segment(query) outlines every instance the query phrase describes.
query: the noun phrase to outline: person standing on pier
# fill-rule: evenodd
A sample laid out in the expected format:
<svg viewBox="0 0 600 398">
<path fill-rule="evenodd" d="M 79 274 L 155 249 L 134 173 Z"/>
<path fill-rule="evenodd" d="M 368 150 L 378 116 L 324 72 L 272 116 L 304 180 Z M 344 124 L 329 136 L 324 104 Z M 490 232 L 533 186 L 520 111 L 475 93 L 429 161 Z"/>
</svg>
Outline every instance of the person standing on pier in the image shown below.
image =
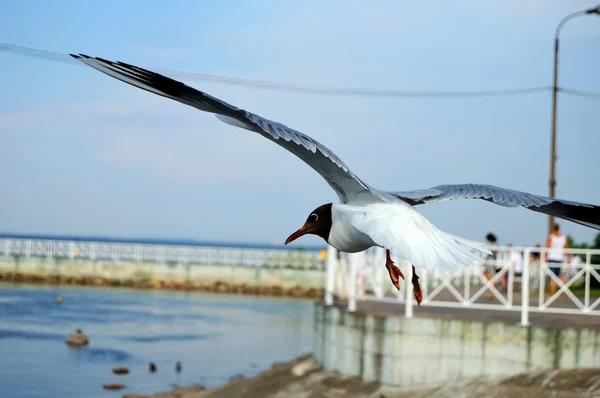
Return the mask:
<svg viewBox="0 0 600 398">
<path fill-rule="evenodd" d="M 564 283 L 563 279 L 561 277 L 561 270 L 562 266 L 565 262 L 565 249 L 569 249 L 569 244 L 566 236 L 560 233 L 560 228 L 558 224 L 554 224 L 552 233 L 548 237 L 546 243 L 547 250 L 545 257 L 548 264 L 549 270 L 553 273 Z M 556 283 L 553 278 L 549 274 L 550 292 L 551 296 L 555 294 L 557 287 Z"/>
<path fill-rule="evenodd" d="M 498 264 L 498 252 L 495 248 L 490 250 L 492 254 L 486 257 L 484 262 L 485 266 L 485 274 L 486 279 L 491 280 L 498 271 L 499 273 Z M 486 236 L 486 240 L 489 245 L 493 246 L 497 245 L 497 239 L 494 233 L 488 233 Z M 488 288 L 489 294 L 489 300 L 494 300 L 494 294 L 492 290 Z"/>
</svg>

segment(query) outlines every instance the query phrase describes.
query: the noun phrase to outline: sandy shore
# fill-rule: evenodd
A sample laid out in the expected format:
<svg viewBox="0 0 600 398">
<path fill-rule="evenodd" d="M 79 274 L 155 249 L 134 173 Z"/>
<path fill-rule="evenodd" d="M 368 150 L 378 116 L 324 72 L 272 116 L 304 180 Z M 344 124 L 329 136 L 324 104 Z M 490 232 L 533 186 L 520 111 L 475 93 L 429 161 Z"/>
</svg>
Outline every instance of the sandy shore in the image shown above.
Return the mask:
<svg viewBox="0 0 600 398">
<path fill-rule="evenodd" d="M 170 392 L 154 394 L 150 398 L 309 398 L 426 398 L 453 398 L 458 397 L 481 398 L 515 398 L 538 397 L 573 398 L 580 397 L 600 397 L 600 369 L 585 369 L 554 371 L 534 372 L 503 379 L 494 379 L 482 377 L 458 382 L 453 382 L 434 387 L 402 389 L 382 387 L 377 383 L 366 383 L 356 378 L 350 378 L 330 373 L 324 372 L 311 356 L 304 356 L 288 362 L 276 364 L 270 369 L 252 378 L 239 380 L 207 390 L 201 390 L 197 387 L 175 389 Z"/>
</svg>

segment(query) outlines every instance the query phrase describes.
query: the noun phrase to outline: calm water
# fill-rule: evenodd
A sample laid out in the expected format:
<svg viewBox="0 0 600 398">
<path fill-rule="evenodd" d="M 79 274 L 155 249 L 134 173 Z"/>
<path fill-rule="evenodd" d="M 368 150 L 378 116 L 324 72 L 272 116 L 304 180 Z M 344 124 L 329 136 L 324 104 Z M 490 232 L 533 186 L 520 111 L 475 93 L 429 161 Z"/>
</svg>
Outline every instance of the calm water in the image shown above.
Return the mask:
<svg viewBox="0 0 600 398">
<path fill-rule="evenodd" d="M 188 385 L 200 383 L 209 386 L 225 383 L 234 375 L 241 374 L 250 377 L 270 367 L 273 361 L 284 361 L 312 350 L 312 302 L 287 299 L 177 292 L 2 285 L 0 283 L 0 382 L 3 398 L 66 397 L 119 397 L 128 392 L 148 394 L 171 389 L 171 384 Z M 76 349 L 67 347 L 65 337 L 79 327 L 90 337 L 90 345 Z M 112 382 L 122 382 L 128 388 L 118 391 L 105 391 L 101 385 Z M 111 369 L 116 366 L 130 367 L 129 375 L 113 375 Z M 147 364 L 152 361 L 158 365 L 157 373 L 149 373 Z M 178 360 L 182 362 L 183 371 L 178 375 L 173 368 Z M 54 300 L 59 293 L 65 302 L 59 306 Z"/>
</svg>

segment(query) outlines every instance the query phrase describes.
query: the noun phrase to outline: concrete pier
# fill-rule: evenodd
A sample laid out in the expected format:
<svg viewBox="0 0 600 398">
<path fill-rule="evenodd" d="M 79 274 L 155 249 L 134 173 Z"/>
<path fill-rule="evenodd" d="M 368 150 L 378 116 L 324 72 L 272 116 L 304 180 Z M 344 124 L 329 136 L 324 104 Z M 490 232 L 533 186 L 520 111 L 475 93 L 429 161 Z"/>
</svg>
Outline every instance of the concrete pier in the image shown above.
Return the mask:
<svg viewBox="0 0 600 398">
<path fill-rule="evenodd" d="M 298 297 L 321 297 L 324 293 L 324 269 L 327 252 L 321 247 L 290 248 L 283 245 L 259 245 L 149 239 L 129 239 L 90 237 L 18 235 L 0 234 L 0 282 L 58 283 L 94 286 L 124 286 L 128 287 L 180 289 L 250 294 L 287 295 Z"/>
<path fill-rule="evenodd" d="M 437 319 L 433 317 L 418 317 L 407 319 L 394 314 L 362 312 L 349 312 L 342 306 L 326 306 L 320 302 L 315 305 L 315 345 L 314 356 L 326 371 L 340 373 L 347 376 L 357 376 L 366 381 L 378 381 L 385 385 L 404 387 L 429 385 L 481 376 L 503 377 L 529 371 L 600 367 L 600 325 L 592 323 L 587 327 L 573 326 L 565 323 L 558 327 L 532 326 L 523 328 L 519 324 L 468 319 Z M 590 321 L 598 322 L 595 316 Z"/>
<path fill-rule="evenodd" d="M 324 271 L 300 269 L 213 265 L 193 265 L 182 263 L 155 263 L 75 259 L 40 258 L 7 256 L 0 256 L 0 280 L 34 282 L 48 279 L 63 282 L 70 281 L 74 284 L 97 285 L 109 285 L 139 287 L 163 287 L 167 286 L 212 287 L 218 291 L 235 292 L 237 288 L 264 288 L 284 290 L 289 289 L 317 290 L 323 291 Z"/>
</svg>

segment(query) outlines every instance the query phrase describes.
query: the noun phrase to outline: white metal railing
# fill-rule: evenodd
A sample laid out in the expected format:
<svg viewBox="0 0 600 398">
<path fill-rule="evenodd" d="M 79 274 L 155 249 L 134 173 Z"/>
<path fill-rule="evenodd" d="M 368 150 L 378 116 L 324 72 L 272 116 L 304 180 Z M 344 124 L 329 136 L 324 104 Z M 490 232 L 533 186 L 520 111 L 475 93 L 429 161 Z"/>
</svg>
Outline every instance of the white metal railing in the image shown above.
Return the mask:
<svg viewBox="0 0 600 398">
<path fill-rule="evenodd" d="M 497 253 L 497 260 L 486 259 L 463 267 L 455 272 L 429 271 L 417 268 L 423 296 L 421 306 L 516 311 L 521 311 L 521 325 L 529 325 L 529 312 L 538 312 L 593 315 L 600 316 L 600 289 L 592 289 L 592 280 L 600 281 L 600 249 L 565 249 L 565 259 L 563 263 L 548 263 L 546 259 L 547 249 L 542 247 L 487 246 Z M 334 296 L 348 299 L 348 310 L 355 311 L 357 301 L 369 300 L 405 303 L 405 317 L 412 317 L 414 304 L 413 289 L 411 282 L 412 268 L 409 263 L 395 262 L 403 271 L 406 279 L 400 281 L 402 287 L 398 292 L 390 281 L 385 265 L 385 249 L 373 248 L 361 253 L 350 254 L 340 253 L 329 246 L 327 259 L 326 304 L 332 304 Z M 522 258 L 520 273 L 515 270 L 511 255 Z M 556 291 L 552 294 L 549 285 L 550 280 L 556 283 Z M 550 267 L 560 268 L 559 277 L 555 275 Z"/>
<path fill-rule="evenodd" d="M 207 246 L 140 244 L 42 239 L 0 238 L 0 256 L 65 259 L 81 259 L 126 262 L 182 263 L 187 264 L 257 267 L 305 269 L 324 271 L 324 257 L 319 250 L 305 250 L 277 248 L 270 249 L 246 247 L 229 247 Z"/>
</svg>

